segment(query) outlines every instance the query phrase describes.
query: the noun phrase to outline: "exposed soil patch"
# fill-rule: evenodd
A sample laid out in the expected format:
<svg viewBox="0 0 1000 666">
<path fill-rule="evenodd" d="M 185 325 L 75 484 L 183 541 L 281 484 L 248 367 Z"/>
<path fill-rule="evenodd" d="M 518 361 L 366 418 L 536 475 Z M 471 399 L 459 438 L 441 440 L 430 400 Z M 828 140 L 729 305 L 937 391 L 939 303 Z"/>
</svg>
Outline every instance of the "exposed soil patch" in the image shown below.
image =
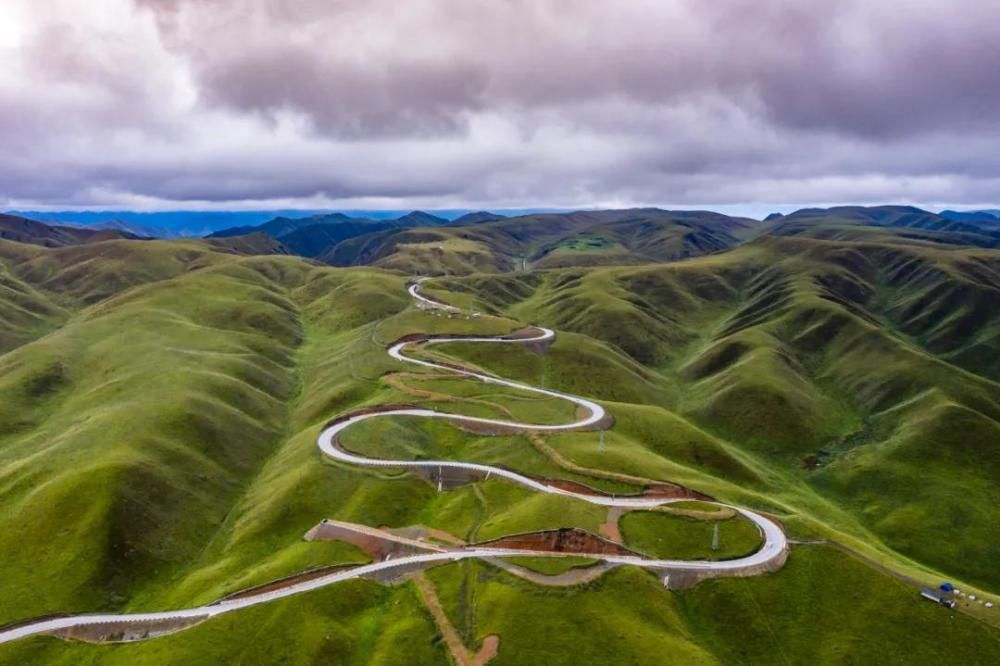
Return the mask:
<svg viewBox="0 0 1000 666">
<path fill-rule="evenodd" d="M 402 536 L 376 528 L 354 523 L 325 519 L 304 534 L 305 541 L 339 541 L 351 544 L 366 554 L 373 560 L 381 560 L 393 557 L 425 553 L 431 551 L 442 552 L 444 548 L 435 544 Z"/>
<path fill-rule="evenodd" d="M 131 642 L 174 633 L 198 624 L 209 618 L 205 616 L 174 618 L 161 620 L 129 621 L 125 620 L 116 622 L 98 623 L 81 625 L 51 632 L 51 635 L 68 640 L 76 640 L 94 643 Z"/>
<path fill-rule="evenodd" d="M 609 540 L 619 544 L 623 544 L 623 538 L 619 526 L 619 520 L 625 511 L 625 507 L 608 507 L 606 518 L 604 523 L 599 527 L 599 531 L 602 536 Z"/>
<path fill-rule="evenodd" d="M 465 645 L 444 611 L 442 607 L 433 584 L 421 573 L 415 573 L 408 576 L 416 585 L 419 595 L 433 618 L 455 662 L 460 666 L 481 666 L 494 658 L 498 653 L 500 638 L 496 635 L 486 636 L 478 652 L 474 653 Z"/>
<path fill-rule="evenodd" d="M 446 531 L 436 528 L 421 526 L 415 526 L 399 528 L 394 528 L 382 526 L 378 529 L 409 539 L 436 541 L 452 545 L 465 546 L 465 541 Z"/>
<path fill-rule="evenodd" d="M 318 578 L 337 571 L 358 566 L 358 564 L 338 564 L 308 570 L 255 586 L 243 589 L 222 597 L 216 603 L 242 598 L 284 588 L 302 582 Z"/>
<path fill-rule="evenodd" d="M 561 528 L 559 529 L 508 536 L 475 545 L 482 547 L 487 547 L 581 554 L 597 554 L 637 556 L 636 553 L 618 544 L 578 528 Z"/>
</svg>

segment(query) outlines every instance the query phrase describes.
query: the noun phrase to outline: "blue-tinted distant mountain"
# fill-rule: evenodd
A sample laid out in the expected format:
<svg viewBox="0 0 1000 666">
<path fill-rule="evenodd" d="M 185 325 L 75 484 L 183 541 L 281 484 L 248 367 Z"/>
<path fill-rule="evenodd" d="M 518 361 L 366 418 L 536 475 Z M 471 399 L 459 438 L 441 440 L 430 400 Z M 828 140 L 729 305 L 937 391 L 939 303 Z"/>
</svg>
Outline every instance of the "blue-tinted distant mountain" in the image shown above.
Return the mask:
<svg viewBox="0 0 1000 666">
<path fill-rule="evenodd" d="M 118 219 L 110 219 L 90 224 L 85 224 L 69 221 L 64 223 L 64 226 L 94 230 L 114 230 L 137 236 L 152 238 L 171 238 L 179 236 L 170 230 L 163 227 L 151 226 Z"/>
<path fill-rule="evenodd" d="M 453 220 L 450 224 L 458 226 L 491 222 L 506 219 L 506 216 L 486 211 L 478 211 L 463 215 Z"/>
<path fill-rule="evenodd" d="M 304 227 L 345 223 L 369 223 L 373 221 L 363 218 L 353 218 L 341 213 L 334 213 L 330 214 L 318 214 L 300 217 L 292 217 L 282 216 L 274 218 L 260 225 L 244 225 L 227 228 L 211 233 L 206 237 L 217 238 L 236 236 L 259 232 L 267 234 L 273 238 L 278 239 Z"/>
<path fill-rule="evenodd" d="M 50 247 L 60 247 L 108 240 L 125 239 L 140 240 L 142 236 L 116 229 L 88 229 L 76 227 L 51 225 L 14 215 L 0 214 L 0 239 Z"/>
<path fill-rule="evenodd" d="M 389 229 L 400 227 L 394 220 L 375 221 L 371 220 L 349 220 L 336 223 L 322 223 L 302 226 L 280 237 L 280 242 L 293 253 L 305 257 L 315 258 L 325 253 L 342 241 L 359 236 Z"/>
<path fill-rule="evenodd" d="M 419 226 L 436 226 L 449 223 L 448 219 L 430 214 L 423 211 L 413 211 L 396 219 L 398 226 L 408 227 Z"/>
<path fill-rule="evenodd" d="M 159 212 L 109 211 L 10 211 L 11 214 L 46 223 L 89 228 L 119 228 L 121 224 L 143 229 L 147 232 L 140 235 L 150 235 L 160 238 L 191 237 L 201 237 L 219 230 L 237 226 L 256 226 L 279 217 L 300 218 L 323 212 L 314 210 L 264 210 L 260 211 L 181 211 Z"/>
<path fill-rule="evenodd" d="M 254 233 L 264 233 L 280 243 L 293 253 L 307 257 L 318 257 L 329 252 L 340 242 L 360 236 L 390 229 L 421 227 L 437 227 L 455 224 L 448 219 L 422 211 L 413 211 L 395 218 L 385 219 L 373 219 L 365 217 L 354 217 L 341 213 L 322 214 L 296 218 L 278 217 L 260 225 L 253 226 L 245 225 L 224 229 L 210 234 L 207 238 L 219 238 L 234 237 Z M 490 221 L 504 218 L 483 212 L 464 216 L 474 218 L 469 223 Z"/>
<path fill-rule="evenodd" d="M 1000 247 L 1000 226 L 956 220 L 911 206 L 885 205 L 872 207 L 854 206 L 803 209 L 773 220 L 774 225 L 767 233 L 777 236 L 797 235 L 835 240 L 858 240 L 862 238 L 878 238 L 883 242 L 887 237 L 884 233 L 872 235 L 875 230 L 893 230 L 892 236 L 914 242 L 936 243 L 951 245 L 967 245 L 991 248 Z"/>
<path fill-rule="evenodd" d="M 128 229 L 132 233 L 160 238 L 201 237 L 231 228 L 244 227 L 243 233 L 251 233 L 251 229 L 278 218 L 300 219 L 318 215 L 340 214 L 353 219 L 365 219 L 377 221 L 397 220 L 408 215 L 409 211 L 393 210 L 302 210 L 278 209 L 274 210 L 233 211 L 184 211 L 144 212 L 113 210 L 99 211 L 6 211 L 11 214 L 46 223 L 87 228 Z M 468 209 L 435 210 L 425 214 L 438 220 L 454 220 L 468 214 L 478 214 Z M 506 216 L 542 212 L 556 212 L 548 210 L 503 210 Z M 421 221 L 417 219 L 416 224 L 442 224 L 433 220 Z"/>
<path fill-rule="evenodd" d="M 951 220 L 989 226 L 1000 226 L 1000 210 L 955 211 L 950 210 L 946 210 L 939 213 L 943 217 Z"/>
</svg>

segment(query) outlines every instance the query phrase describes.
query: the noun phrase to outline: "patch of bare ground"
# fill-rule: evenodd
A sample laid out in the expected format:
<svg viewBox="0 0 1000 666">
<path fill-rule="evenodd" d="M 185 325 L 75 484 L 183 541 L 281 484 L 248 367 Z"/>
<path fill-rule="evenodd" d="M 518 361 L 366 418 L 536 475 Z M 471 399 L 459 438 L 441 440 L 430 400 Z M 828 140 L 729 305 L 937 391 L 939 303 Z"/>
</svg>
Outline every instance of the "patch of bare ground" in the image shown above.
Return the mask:
<svg viewBox="0 0 1000 666">
<path fill-rule="evenodd" d="M 302 582 L 318 578 L 337 571 L 357 566 L 357 564 L 338 564 L 308 570 L 255 586 L 239 590 L 221 598 L 216 603 L 247 597 L 287 587 Z"/>
<path fill-rule="evenodd" d="M 619 523 L 620 518 L 625 512 L 624 507 L 608 507 L 605 521 L 599 528 L 599 533 L 604 537 L 609 540 L 619 544 L 623 544 L 623 537 L 620 530 Z"/>
<path fill-rule="evenodd" d="M 638 556 L 635 552 L 628 549 L 619 544 L 578 528 L 562 528 L 508 536 L 476 544 L 481 547 L 502 548 L 517 550 L 528 550 L 586 555 L 594 555 L 598 554 L 615 555 Z"/>
<path fill-rule="evenodd" d="M 408 527 L 396 528 L 385 526 L 381 526 L 379 529 L 402 537 L 424 541 L 438 542 L 450 545 L 462 546 L 466 545 L 465 541 L 450 533 L 440 529 L 421 525 Z"/>
<path fill-rule="evenodd" d="M 68 640 L 75 640 L 93 643 L 115 643 L 136 641 L 177 632 L 205 621 L 209 616 L 204 616 L 165 619 L 159 620 L 125 620 L 113 622 L 86 624 L 53 631 L 51 635 Z"/>
<path fill-rule="evenodd" d="M 498 653 L 500 638 L 496 635 L 490 635 L 485 638 L 478 652 L 474 653 L 464 644 L 442 607 L 433 584 L 421 573 L 413 573 L 408 577 L 416 585 L 419 595 L 433 618 L 446 644 L 453 659 L 458 666 L 482 666 L 494 658 Z"/>
</svg>

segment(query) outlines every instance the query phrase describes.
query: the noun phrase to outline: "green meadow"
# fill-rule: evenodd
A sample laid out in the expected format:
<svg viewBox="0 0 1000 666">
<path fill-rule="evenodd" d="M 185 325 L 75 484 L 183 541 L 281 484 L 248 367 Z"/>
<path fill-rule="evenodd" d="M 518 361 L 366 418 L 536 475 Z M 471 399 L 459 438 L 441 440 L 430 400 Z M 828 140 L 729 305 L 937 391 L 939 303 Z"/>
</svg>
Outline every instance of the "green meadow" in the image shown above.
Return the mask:
<svg viewBox="0 0 1000 666">
<path fill-rule="evenodd" d="M 365 241 L 371 264 L 334 267 L 292 256 L 258 255 L 242 244 L 117 240 L 55 248 L 0 242 L 0 624 L 49 613 L 163 610 L 210 602 L 235 591 L 318 567 L 367 562 L 365 554 L 343 543 L 302 541 L 302 535 L 324 517 L 392 528 L 422 525 L 474 542 L 545 529 L 576 527 L 597 533 L 608 519 L 606 509 L 563 497 L 540 495 L 495 478 L 443 489 L 402 469 L 363 469 L 321 459 L 314 442 L 324 422 L 356 408 L 405 403 L 476 416 L 555 424 L 574 418 L 573 406 L 524 392 L 422 370 L 387 357 L 388 344 L 416 332 L 501 335 L 535 323 L 557 330 L 556 342 L 544 347 L 453 343 L 413 348 L 412 353 L 599 400 L 615 418 L 609 431 L 535 435 L 470 433 L 440 420 L 371 419 L 343 433 L 344 446 L 367 455 L 412 460 L 443 458 L 501 465 L 532 476 L 568 480 L 613 493 L 633 493 L 652 482 L 677 483 L 726 503 L 770 512 L 796 542 L 836 541 L 859 556 L 819 543 L 795 544 L 783 570 L 759 577 L 712 579 L 673 593 L 652 573 L 622 566 L 580 586 L 547 588 L 483 562 L 464 561 L 428 571 L 450 621 L 472 650 L 493 633 L 501 638 L 496 663 L 662 663 L 666 653 L 679 663 L 995 663 L 1000 660 L 1000 609 L 960 613 L 923 601 L 900 575 L 933 585 L 947 579 L 996 601 L 1000 588 L 1000 485 L 1000 319 L 1000 258 L 996 250 L 941 243 L 847 222 L 750 237 L 743 228 L 698 223 L 699 257 L 691 235 L 661 221 L 587 219 L 530 238 L 511 220 L 471 232 L 437 228 L 426 238 L 409 229 Z M 94 646 L 40 637 L 0 647 L 1 663 L 448 663 L 448 648 L 411 582 L 353 581 L 218 618 L 175 635 L 134 644 Z M 631 512 L 618 522 L 626 546 L 656 558 L 728 559 L 754 551 L 761 537 L 741 515 L 716 520 L 712 503 L 684 502 L 677 512 Z M 485 313 L 479 318 L 437 316 L 414 308 L 404 288 L 410 273 L 451 273 L 425 283 L 428 295 Z M 513 562 L 550 576 L 593 564 L 585 558 L 529 558 Z"/>
</svg>

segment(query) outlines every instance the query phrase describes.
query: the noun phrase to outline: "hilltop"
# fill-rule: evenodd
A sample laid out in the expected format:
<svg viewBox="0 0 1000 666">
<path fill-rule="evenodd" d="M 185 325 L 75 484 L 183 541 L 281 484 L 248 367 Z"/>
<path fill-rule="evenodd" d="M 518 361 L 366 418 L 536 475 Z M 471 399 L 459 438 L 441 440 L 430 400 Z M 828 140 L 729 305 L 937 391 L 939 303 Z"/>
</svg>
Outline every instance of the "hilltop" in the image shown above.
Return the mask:
<svg viewBox="0 0 1000 666">
<path fill-rule="evenodd" d="M 488 272 L 552 268 L 568 265 L 636 264 L 674 260 L 722 250 L 738 244 L 741 236 L 752 228 L 752 220 L 711 213 L 661 211 L 657 209 L 540 214 L 515 217 L 469 225 L 382 231 L 340 243 L 320 259 L 335 266 L 370 265 L 425 274 Z"/>
<path fill-rule="evenodd" d="M 46 224 L 25 218 L 0 213 L 0 239 L 40 245 L 47 247 L 57 247 L 117 239 L 141 239 L 138 235 L 117 229 L 87 229 Z"/>
</svg>

